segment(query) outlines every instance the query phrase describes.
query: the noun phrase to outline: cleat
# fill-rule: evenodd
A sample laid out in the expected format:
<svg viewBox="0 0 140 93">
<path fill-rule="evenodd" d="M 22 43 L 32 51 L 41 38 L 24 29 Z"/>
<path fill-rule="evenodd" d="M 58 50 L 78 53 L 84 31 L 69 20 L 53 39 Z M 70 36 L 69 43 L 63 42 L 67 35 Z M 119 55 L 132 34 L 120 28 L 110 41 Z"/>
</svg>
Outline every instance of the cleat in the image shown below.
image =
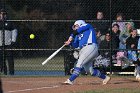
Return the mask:
<svg viewBox="0 0 140 93">
<path fill-rule="evenodd" d="M 140 82 L 140 75 L 137 75 L 136 78 L 136 80 Z"/>
<path fill-rule="evenodd" d="M 73 82 L 68 79 L 62 84 L 71 85 L 73 85 Z"/>
<path fill-rule="evenodd" d="M 111 79 L 109 76 L 105 76 L 107 77 L 103 80 L 103 85 L 107 84 Z"/>
</svg>

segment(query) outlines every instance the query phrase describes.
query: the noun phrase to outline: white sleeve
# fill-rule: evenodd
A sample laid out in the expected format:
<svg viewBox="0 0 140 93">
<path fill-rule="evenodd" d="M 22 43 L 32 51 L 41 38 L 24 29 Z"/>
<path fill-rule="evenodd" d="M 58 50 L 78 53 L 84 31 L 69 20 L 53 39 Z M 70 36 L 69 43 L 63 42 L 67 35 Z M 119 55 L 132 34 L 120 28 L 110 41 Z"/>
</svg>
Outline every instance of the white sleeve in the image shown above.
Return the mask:
<svg viewBox="0 0 140 93">
<path fill-rule="evenodd" d="M 16 42 L 17 34 L 17 29 L 13 29 L 15 30 L 12 30 L 12 42 Z"/>
</svg>

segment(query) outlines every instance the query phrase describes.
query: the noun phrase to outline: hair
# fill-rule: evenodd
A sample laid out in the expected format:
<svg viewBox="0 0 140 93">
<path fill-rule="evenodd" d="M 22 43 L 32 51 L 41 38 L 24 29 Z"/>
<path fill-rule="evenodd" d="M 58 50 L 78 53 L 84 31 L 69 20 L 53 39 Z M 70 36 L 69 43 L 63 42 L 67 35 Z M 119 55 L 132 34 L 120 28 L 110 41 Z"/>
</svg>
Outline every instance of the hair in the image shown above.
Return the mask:
<svg viewBox="0 0 140 93">
<path fill-rule="evenodd" d="M 119 25 L 117 24 L 113 24 L 113 26 L 111 27 L 117 26 L 119 29 Z"/>
<path fill-rule="evenodd" d="M 133 32 L 133 29 L 131 29 L 130 28 L 129 33 Z"/>
<path fill-rule="evenodd" d="M 137 31 L 137 29 L 131 29 L 129 32 L 131 33 L 132 32 L 135 30 Z"/>
<path fill-rule="evenodd" d="M 8 13 L 6 11 L 6 10 L 2 8 L 1 10 L 0 8 L 0 12 Z"/>
<path fill-rule="evenodd" d="M 116 17 L 120 17 L 121 16 L 124 20 L 124 14 L 122 13 L 117 13 Z"/>
<path fill-rule="evenodd" d="M 135 27 L 133 30 L 137 30 Z"/>
<path fill-rule="evenodd" d="M 108 34 L 110 35 L 110 32 L 108 30 L 105 34 L 105 35 Z"/>
<path fill-rule="evenodd" d="M 102 13 L 103 15 L 103 12 L 101 11 L 97 11 L 97 13 Z"/>
<path fill-rule="evenodd" d="M 1 10 L 0 8 L 0 13 L 3 12 L 6 14 L 7 14 L 7 11 L 6 10 L 2 8 Z"/>
</svg>

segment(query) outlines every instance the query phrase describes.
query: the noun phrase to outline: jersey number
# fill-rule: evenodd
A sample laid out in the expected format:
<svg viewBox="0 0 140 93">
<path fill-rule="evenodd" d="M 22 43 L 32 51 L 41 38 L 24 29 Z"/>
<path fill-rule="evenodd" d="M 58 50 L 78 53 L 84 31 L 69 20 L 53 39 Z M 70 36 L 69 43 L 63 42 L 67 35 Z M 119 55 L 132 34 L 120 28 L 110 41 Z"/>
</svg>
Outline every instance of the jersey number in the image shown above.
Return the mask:
<svg viewBox="0 0 140 93">
<path fill-rule="evenodd" d="M 79 40 L 81 40 L 83 36 L 83 34 L 80 34 L 79 36 Z"/>
</svg>

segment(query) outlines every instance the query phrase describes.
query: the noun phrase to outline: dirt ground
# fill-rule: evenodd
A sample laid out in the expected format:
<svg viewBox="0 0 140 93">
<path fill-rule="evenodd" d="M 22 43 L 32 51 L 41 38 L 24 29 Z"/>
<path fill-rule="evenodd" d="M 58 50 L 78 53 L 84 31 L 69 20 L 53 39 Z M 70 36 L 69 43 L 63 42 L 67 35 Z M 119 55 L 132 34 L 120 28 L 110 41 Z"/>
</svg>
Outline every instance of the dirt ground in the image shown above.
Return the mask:
<svg viewBox="0 0 140 93">
<path fill-rule="evenodd" d="M 63 82 L 68 78 L 66 77 L 6 77 L 1 78 L 2 82 L 2 85 L 4 93 L 73 93 L 82 91 L 91 90 L 101 90 L 112 89 L 123 88 L 136 89 L 140 89 L 140 82 L 135 81 L 135 77 L 112 77 L 111 81 L 106 85 L 102 85 L 102 80 L 99 80 L 101 79 L 94 77 L 85 76 L 77 78 L 73 85 L 63 85 L 62 82 Z"/>
</svg>

